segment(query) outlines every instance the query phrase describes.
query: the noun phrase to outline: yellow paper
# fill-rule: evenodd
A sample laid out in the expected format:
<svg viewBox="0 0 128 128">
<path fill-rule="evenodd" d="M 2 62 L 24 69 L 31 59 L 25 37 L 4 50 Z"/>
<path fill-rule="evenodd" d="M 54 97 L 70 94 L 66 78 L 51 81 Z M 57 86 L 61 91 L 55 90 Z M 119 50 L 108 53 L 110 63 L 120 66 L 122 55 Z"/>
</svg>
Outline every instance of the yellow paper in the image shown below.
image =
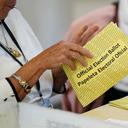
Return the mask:
<svg viewBox="0 0 128 128">
<path fill-rule="evenodd" d="M 113 106 L 127 110 L 128 110 L 128 96 L 117 100 L 112 101 L 111 100 L 109 104 Z"/>
<path fill-rule="evenodd" d="M 71 83 L 74 90 L 79 100 L 84 107 L 96 99 L 104 93 L 113 86 L 120 80 L 124 78 L 128 73 L 128 45 L 127 47 L 128 37 L 113 23 L 111 23 L 106 27 L 85 46 L 88 49 L 92 52 L 94 56 L 93 59 L 89 59 L 85 58 L 88 62 L 88 66 L 86 67 L 81 66 L 77 61 L 76 63 L 76 67 L 77 67 L 75 71 L 72 71 L 67 65 L 63 65 L 64 70 Z"/>
</svg>

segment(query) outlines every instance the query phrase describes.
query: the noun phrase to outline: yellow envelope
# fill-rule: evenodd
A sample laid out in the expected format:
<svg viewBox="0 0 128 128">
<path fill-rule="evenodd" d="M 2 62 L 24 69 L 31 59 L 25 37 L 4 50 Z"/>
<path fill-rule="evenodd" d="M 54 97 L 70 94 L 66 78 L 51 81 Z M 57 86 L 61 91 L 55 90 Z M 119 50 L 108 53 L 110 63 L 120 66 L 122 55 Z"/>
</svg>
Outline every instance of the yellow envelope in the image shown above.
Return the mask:
<svg viewBox="0 0 128 128">
<path fill-rule="evenodd" d="M 86 67 L 81 66 L 77 61 L 76 63 L 76 67 L 77 67 L 75 71 L 72 71 L 69 66 L 63 64 L 63 68 L 67 76 L 70 81 L 75 92 L 80 102 L 84 107 L 91 103 L 92 102 L 108 90 L 113 86 L 119 81 L 125 77 L 128 73 L 128 37 L 118 28 L 116 24 L 112 23 L 111 23 L 106 27 L 96 36 L 84 46 L 92 52 L 94 56 L 93 59 L 89 59 L 85 58 L 88 62 L 88 66 Z"/>
</svg>

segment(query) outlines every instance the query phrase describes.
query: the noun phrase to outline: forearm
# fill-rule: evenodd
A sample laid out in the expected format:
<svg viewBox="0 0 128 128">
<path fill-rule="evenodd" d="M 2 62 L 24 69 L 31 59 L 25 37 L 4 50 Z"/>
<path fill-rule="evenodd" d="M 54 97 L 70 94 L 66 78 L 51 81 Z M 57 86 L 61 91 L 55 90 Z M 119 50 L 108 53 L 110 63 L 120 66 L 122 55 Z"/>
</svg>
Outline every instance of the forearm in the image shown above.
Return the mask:
<svg viewBox="0 0 128 128">
<path fill-rule="evenodd" d="M 53 85 L 54 90 L 58 91 L 59 93 L 60 88 L 65 85 L 63 84 L 66 82 L 67 78 L 64 72 L 61 68 L 56 68 L 52 70 L 53 79 L 53 83 L 54 87 Z M 41 69 L 33 75 L 31 79 L 32 80 L 28 82 L 31 84 L 32 84 L 36 83 L 34 82 L 37 81 L 42 73 L 43 73 Z"/>
<path fill-rule="evenodd" d="M 37 81 L 45 70 L 50 69 L 55 69 L 51 71 L 53 72 L 54 86 L 55 90 L 57 90 L 61 89 L 62 85 L 64 85 L 64 84 L 67 79 L 65 74 L 61 68 L 59 67 L 63 64 L 67 64 L 72 70 L 75 70 L 75 64 L 73 60 L 76 60 L 81 63 L 84 67 L 86 64 L 86 60 L 85 62 L 84 56 L 89 57 L 87 58 L 92 58 L 92 54 L 85 48 L 77 44 L 69 42 L 61 41 L 56 44 L 45 50 L 22 67 L 18 70 L 15 74 L 27 82 L 27 88 L 29 83 L 31 89 Z M 20 99 L 22 100 L 27 94 L 26 94 L 24 89 L 20 86 L 19 79 L 17 80 L 16 76 L 12 76 L 9 78 L 12 83 L 13 84 Z M 81 36 L 83 32 L 85 35 L 85 31 L 82 31 Z M 83 37 L 84 39 L 84 36 Z M 26 85 L 25 86 L 26 88 Z"/>
<path fill-rule="evenodd" d="M 41 75 L 46 69 L 45 70 L 45 65 L 42 65 L 42 63 L 38 57 L 31 60 L 31 61 L 26 64 L 15 73 L 18 77 L 19 76 L 29 84 L 31 88 L 33 87 L 38 80 Z M 24 98 L 27 94 L 24 89 L 20 86 L 18 81 L 12 76 L 9 77 L 9 78 L 13 85 L 17 93 L 20 100 L 23 100 Z"/>
</svg>

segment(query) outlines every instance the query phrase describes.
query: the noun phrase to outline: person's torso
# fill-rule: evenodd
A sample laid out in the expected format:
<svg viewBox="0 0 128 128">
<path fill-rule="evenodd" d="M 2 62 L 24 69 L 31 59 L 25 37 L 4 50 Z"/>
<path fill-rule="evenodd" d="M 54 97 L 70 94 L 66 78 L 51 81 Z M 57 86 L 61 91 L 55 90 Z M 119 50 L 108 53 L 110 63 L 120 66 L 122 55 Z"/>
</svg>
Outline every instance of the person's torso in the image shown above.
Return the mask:
<svg viewBox="0 0 128 128">
<path fill-rule="evenodd" d="M 13 9 L 5 20 L 6 24 L 7 24 L 14 35 L 20 46 L 25 56 L 28 61 L 31 60 L 31 59 L 42 51 L 42 48 L 40 44 L 29 26 L 25 21 L 18 10 L 17 9 Z M 0 46 L 0 79 L 2 79 L 6 77 L 8 77 L 14 73 L 21 67 L 16 61 L 12 59 L 8 53 L 6 53 Z M 52 87 L 53 83 L 51 71 L 50 70 L 46 70 L 40 78 L 40 83 L 42 94 L 44 97 L 45 98 L 50 97 L 52 93 Z M 0 25 L 0 42 L 1 40 L 2 44 L 7 45 L 12 48 L 18 50 L 18 49 L 8 34 L 4 28 L 4 34 L 2 31 L 2 25 Z M 39 94 L 36 88 L 34 87 L 31 92 L 32 93 L 28 94 L 24 100 L 24 102 L 30 102 L 35 98 L 39 96 Z M 23 54 L 21 57 L 17 58 L 22 64 L 25 64 L 26 62 L 25 57 L 24 59 Z M 6 37 L 6 42 L 5 40 Z M 5 39 L 4 37 L 5 35 Z M 6 44 L 7 43 L 9 44 Z"/>
</svg>

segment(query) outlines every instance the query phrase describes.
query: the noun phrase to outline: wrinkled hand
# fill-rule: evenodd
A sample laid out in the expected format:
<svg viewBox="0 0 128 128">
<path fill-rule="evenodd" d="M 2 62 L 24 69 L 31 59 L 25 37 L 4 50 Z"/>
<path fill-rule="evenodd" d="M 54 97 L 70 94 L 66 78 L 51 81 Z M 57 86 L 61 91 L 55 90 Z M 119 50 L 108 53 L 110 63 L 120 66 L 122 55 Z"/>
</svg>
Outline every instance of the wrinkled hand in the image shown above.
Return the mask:
<svg viewBox="0 0 128 128">
<path fill-rule="evenodd" d="M 47 49 L 43 51 L 40 55 L 42 59 L 42 63 L 45 65 L 47 69 L 51 69 L 59 67 L 63 64 L 67 64 L 72 70 L 75 70 L 75 64 L 74 60 L 76 60 L 80 62 L 83 66 L 87 66 L 87 63 L 84 57 L 92 58 L 92 54 L 85 48 L 84 48 L 81 46 L 77 44 L 69 42 L 63 41 L 60 42 Z"/>
<path fill-rule="evenodd" d="M 74 42 L 76 44 L 78 44 L 82 46 L 86 44 L 90 39 L 94 37 L 99 28 L 100 27 L 96 26 L 89 27 L 85 25 L 86 26 L 75 25 L 77 26 L 71 26 L 65 36 L 64 40 Z M 83 113 L 81 112 L 86 111 L 86 109 L 88 110 L 89 108 L 88 107 L 84 108 L 82 106 L 78 100 L 73 89 L 72 89 L 71 85 L 69 81 L 67 81 L 68 88 L 66 92 L 63 96 L 62 101 L 62 109 L 64 110 L 73 112 L 78 113 Z"/>
</svg>

